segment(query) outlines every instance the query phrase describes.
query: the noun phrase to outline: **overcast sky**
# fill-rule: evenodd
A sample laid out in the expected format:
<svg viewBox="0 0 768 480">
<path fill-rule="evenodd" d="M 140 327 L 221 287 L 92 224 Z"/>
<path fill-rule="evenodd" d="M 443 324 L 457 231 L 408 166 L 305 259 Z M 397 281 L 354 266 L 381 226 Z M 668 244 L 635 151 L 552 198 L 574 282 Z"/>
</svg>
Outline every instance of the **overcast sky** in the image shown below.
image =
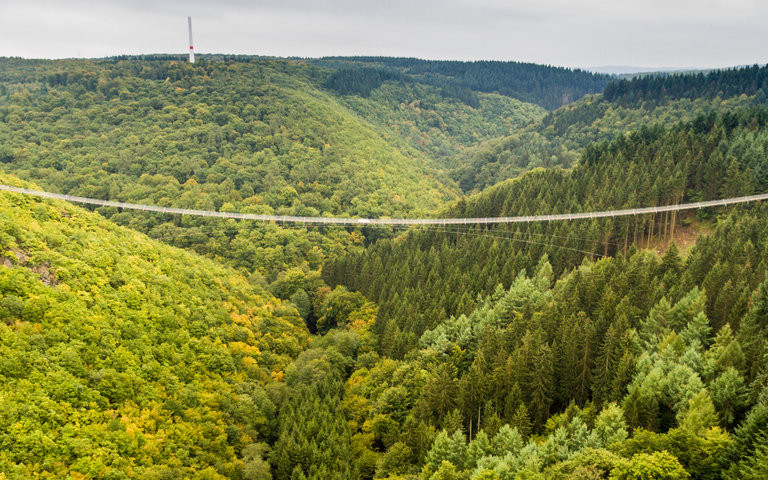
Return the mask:
<svg viewBox="0 0 768 480">
<path fill-rule="evenodd" d="M 0 56 L 56 58 L 69 57 L 97 57 L 120 54 L 187 52 L 186 16 L 192 15 L 197 53 L 235 53 L 281 56 L 366 55 L 406 56 L 437 59 L 491 59 L 524 61 L 569 66 L 630 65 L 652 67 L 714 67 L 768 62 L 768 0 L 97 0 L 0 0 Z"/>
</svg>

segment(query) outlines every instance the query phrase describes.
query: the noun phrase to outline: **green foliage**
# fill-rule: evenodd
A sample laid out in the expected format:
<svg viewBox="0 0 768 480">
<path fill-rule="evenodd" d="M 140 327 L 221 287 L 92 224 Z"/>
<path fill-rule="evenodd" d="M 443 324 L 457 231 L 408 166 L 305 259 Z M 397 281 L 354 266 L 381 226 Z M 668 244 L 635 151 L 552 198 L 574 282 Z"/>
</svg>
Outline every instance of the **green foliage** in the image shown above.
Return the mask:
<svg viewBox="0 0 768 480">
<path fill-rule="evenodd" d="M 733 477 L 748 480 L 753 480 L 764 479 L 768 474 L 768 443 L 764 443 L 758 446 L 753 456 L 740 464 L 738 470 L 738 477 Z"/>
<path fill-rule="evenodd" d="M 278 436 L 270 458 L 273 465 L 276 480 L 293 478 L 297 466 L 308 479 L 321 478 L 346 479 L 355 478 L 354 465 L 350 449 L 350 435 L 342 412 L 339 397 L 325 390 L 330 387 L 325 379 L 319 379 L 320 383 L 293 389 L 288 405 L 283 406 Z"/>
<path fill-rule="evenodd" d="M 464 236 L 452 232 L 412 231 L 395 241 L 381 240 L 365 252 L 349 254 L 324 268 L 325 279 L 339 278 L 380 302 L 377 324 L 383 355 L 400 357 L 398 370 L 419 372 L 420 383 L 385 394 L 387 381 L 367 385 L 366 402 L 399 397 L 398 415 L 412 425 L 427 424 L 475 433 L 487 425 L 500 431 L 483 457 L 470 446 L 461 458 L 454 454 L 449 465 L 477 477 L 606 478 L 612 470 L 619 478 L 663 472 L 697 478 L 719 478 L 727 468 L 733 441 L 729 432 L 742 418 L 750 405 L 745 372 L 763 367 L 754 354 L 746 356 L 741 334 L 730 325 L 755 324 L 757 307 L 748 302 L 765 277 L 765 207 L 727 211 L 684 258 L 674 246 L 662 257 L 632 245 L 653 246 L 679 227 L 679 218 L 633 219 L 631 223 L 610 222 L 562 227 L 471 230 Z M 711 118 L 666 130 L 645 130 L 586 152 L 586 163 L 571 172 L 534 172 L 455 205 L 449 216 L 480 216 L 573 210 L 566 205 L 589 205 L 590 210 L 653 203 L 662 204 L 723 194 L 729 176 L 752 171 L 747 165 L 737 174 L 723 161 L 736 139 L 762 124 L 763 110 L 743 114 L 738 127 L 725 134 L 726 119 Z M 448 456 L 450 437 L 444 432 L 432 445 L 421 464 L 428 479 Z M 576 462 L 582 452 L 611 447 L 616 458 Z M 754 461 L 754 440 L 745 441 L 744 469 Z M 720 165 L 722 176 L 704 179 L 698 171 Z M 492 236 L 526 239 L 522 247 Z M 539 236 L 557 240 L 559 245 L 539 246 Z M 648 190 L 637 189 L 645 177 L 654 179 Z M 591 260 L 590 250 L 614 257 Z M 531 436 L 527 446 L 512 427 Z M 563 244 L 583 251 L 562 254 Z M 601 203 L 615 193 L 615 204 Z M 755 185 L 741 182 L 747 194 Z M 627 174 L 606 173 L 616 167 Z M 580 192 L 568 203 L 569 192 Z M 618 188 L 614 179 L 628 182 Z M 531 278 L 523 270 L 536 272 Z"/>
<path fill-rule="evenodd" d="M 750 411 L 740 426 L 735 430 L 729 456 L 732 461 L 726 477 L 732 479 L 742 478 L 751 471 L 758 471 L 764 464 L 764 446 L 768 444 L 768 405 L 764 403 L 757 403 Z"/>
<path fill-rule="evenodd" d="M 551 109 L 576 100 L 586 94 L 600 92 L 608 82 L 609 76 L 579 70 L 517 62 L 479 61 L 470 62 L 423 60 L 412 58 L 372 57 L 326 57 L 312 61 L 316 64 L 335 67 L 342 73 L 337 75 L 353 84 L 358 83 L 374 84 L 385 72 L 400 71 L 412 80 L 441 87 L 449 91 L 464 90 L 487 92 L 497 92 L 526 102 L 535 103 Z M 350 65 L 358 67 L 350 71 Z"/>
<path fill-rule="evenodd" d="M 638 454 L 633 456 L 630 460 L 625 463 L 621 463 L 612 470 L 610 476 L 610 480 L 681 480 L 690 478 L 690 476 L 680 464 L 675 457 L 665 451 L 648 454 Z"/>
<path fill-rule="evenodd" d="M 735 117 L 731 116 L 737 108 L 765 104 L 766 97 L 750 93 L 746 96 L 739 92 L 714 98 L 699 97 L 670 100 L 659 104 L 647 103 L 640 105 L 611 102 L 603 96 L 590 96 L 552 112 L 540 120 L 505 136 L 487 141 L 464 152 L 453 165 L 452 175 L 464 191 L 474 191 L 482 189 L 536 167 L 573 167 L 581 156 L 581 151 L 592 144 L 607 141 L 651 125 L 660 124 L 670 127 L 682 121 L 690 121 L 701 115 L 720 112 L 729 116 L 728 124 L 733 124 Z M 744 142 L 737 157 L 746 160 L 755 165 L 761 163 L 756 156 L 757 152 L 764 151 L 764 142 Z M 760 178 L 764 178 L 767 172 L 761 169 Z"/>
<path fill-rule="evenodd" d="M 593 431 L 595 438 L 595 444 L 608 447 L 618 442 L 623 442 L 628 436 L 627 426 L 622 409 L 615 403 L 610 403 L 600 412 L 595 421 L 595 427 Z"/>
<path fill-rule="evenodd" d="M 543 117 L 545 110 L 535 105 L 521 102 L 505 96 L 493 93 L 476 94 L 471 106 L 450 96 L 446 96 L 444 91 L 434 87 L 417 83 L 385 82 L 365 97 L 346 96 L 339 99 L 343 104 L 379 128 L 382 136 L 403 149 L 422 152 L 447 167 L 455 166 L 456 158 L 470 153 L 477 145 L 521 128 Z"/>
<path fill-rule="evenodd" d="M 706 430 L 718 424 L 718 417 L 711 398 L 706 390 L 701 390 L 700 392 L 688 400 L 688 406 L 678 414 L 678 423 L 681 428 L 690 432 L 695 435 L 702 435 Z"/>
<path fill-rule="evenodd" d="M 608 84 L 605 89 L 604 96 L 608 101 L 625 104 L 656 103 L 662 103 L 672 100 L 682 98 L 692 99 L 699 98 L 724 98 L 741 95 L 754 95 L 768 90 L 768 67 L 756 65 L 752 66 L 712 71 L 707 73 L 688 74 L 656 75 L 637 77 L 631 80 L 623 80 Z"/>
<path fill-rule="evenodd" d="M 607 479 L 609 474 L 623 459 L 610 451 L 603 449 L 588 448 L 573 456 L 569 460 L 557 464 L 547 470 L 548 478 L 568 480 L 588 480 Z"/>
<path fill-rule="evenodd" d="M 469 228 L 446 233 L 436 230 L 416 229 L 405 235 L 405 241 L 378 241 L 372 248 L 350 252 L 325 266 L 323 273 L 326 281 L 361 291 L 380 306 L 378 330 L 386 353 L 403 355 L 421 334 L 452 317 L 472 312 L 478 294 L 488 295 L 499 282 L 507 288 L 522 269 L 532 269 L 544 253 L 548 255 L 556 275 L 580 264 L 585 256 L 626 254 L 632 245 L 652 247 L 671 238 L 681 221 L 671 214 L 564 223 Z M 754 135 L 753 125 L 765 135 L 766 110 L 740 114 L 740 126 L 726 136 L 724 118 L 706 118 L 668 130 L 646 129 L 587 150 L 583 163 L 572 171 L 539 170 L 494 187 L 447 210 L 445 214 L 452 217 L 510 216 L 638 207 L 720 197 L 728 176 L 725 160 L 736 139 Z M 707 263 L 703 256 L 684 274 L 687 288 L 702 287 L 707 296 L 705 313 L 716 329 L 744 315 L 760 266 L 760 249 L 754 247 L 756 239 L 742 245 L 754 259 L 748 275 L 733 275 L 734 262 Z M 680 275 L 678 267 L 672 264 L 649 274 L 664 277 L 664 286 L 679 295 Z M 654 295 L 649 278 L 630 280 L 645 283 L 637 295 Z M 751 185 L 742 183 L 742 194 L 754 193 Z M 717 250 L 706 245 L 707 256 Z M 751 167 L 744 165 L 744 173 L 754 172 Z M 587 309 L 595 312 L 595 302 Z M 616 306 L 621 297 L 612 300 Z M 753 188 L 767 189 L 768 185 Z"/>
<path fill-rule="evenodd" d="M 412 469 L 411 465 L 412 451 L 407 445 L 401 442 L 395 442 L 388 450 L 376 463 L 376 473 L 375 478 L 385 478 L 394 475 L 407 473 Z"/>
<path fill-rule="evenodd" d="M 252 444 L 243 450 L 243 459 L 245 464 L 243 470 L 243 480 L 272 480 L 272 477 L 269 464 L 263 459 L 266 448 L 264 444 Z"/>
<path fill-rule="evenodd" d="M 0 200 L 0 293 L 3 309 L 0 333 L 0 377 L 4 386 L 0 399 L 0 444 L 4 445 L 0 468 L 10 478 L 62 478 L 69 475 L 108 478 L 161 478 L 172 474 L 210 478 L 270 478 L 270 468 L 264 461 L 265 445 L 274 435 L 276 407 L 264 389 L 310 341 L 294 308 L 251 285 L 237 273 L 191 253 L 169 247 L 66 203 L 1 195 Z M 3 183 L 19 183 L 11 177 L 2 176 Z"/>
<path fill-rule="evenodd" d="M 457 470 L 456 466 L 447 460 L 443 460 L 439 467 L 435 472 L 435 473 L 428 477 L 431 480 L 462 480 L 466 477 L 460 474 Z"/>
<path fill-rule="evenodd" d="M 648 454 L 665 451 L 673 455 L 693 478 L 714 479 L 720 478 L 728 465 L 728 453 L 733 441 L 728 433 L 715 427 L 698 434 L 682 428 L 673 429 L 664 434 L 660 434 L 641 430 L 635 431 L 633 437 L 622 444 L 617 446 L 620 453 L 628 458 L 641 453 Z"/>
<path fill-rule="evenodd" d="M 477 462 L 482 458 L 492 453 L 492 446 L 487 434 L 481 430 L 469 443 L 466 452 L 466 468 L 471 469 L 475 468 L 477 466 Z"/>
<path fill-rule="evenodd" d="M 327 72 L 305 64 L 281 60 L 225 61 L 189 63 L 146 58 L 137 60 L 0 61 L 4 76 L 0 82 L 11 82 L 18 93 L 7 102 L 0 101 L 0 143 L 3 149 L 3 169 L 54 191 L 101 198 L 191 208 L 296 215 L 357 215 L 371 217 L 427 213 L 455 196 L 455 188 L 438 179 L 434 163 L 419 151 L 401 149 L 372 125 L 341 104 L 339 98 L 317 87 Z M 105 207 L 99 211 L 116 222 L 142 231 L 153 237 L 208 256 L 226 259 L 232 265 L 249 273 L 258 272 L 271 280 L 287 267 L 306 265 L 316 270 L 325 257 L 361 240 L 359 234 L 343 230 L 287 229 L 274 225 L 129 213 Z"/>
<path fill-rule="evenodd" d="M 343 68 L 332 73 L 325 82 L 324 86 L 343 95 L 354 94 L 364 96 L 369 96 L 372 90 L 379 87 L 384 81 L 391 80 L 403 80 L 403 76 L 399 72 L 380 69 L 366 68 Z"/>
<path fill-rule="evenodd" d="M 733 426 L 738 418 L 743 414 L 745 409 L 748 405 L 747 398 L 748 391 L 743 379 L 739 372 L 732 367 L 728 367 L 728 369 L 720 375 L 711 383 L 710 388 L 712 392 L 712 400 L 718 412 L 721 412 L 723 426 Z"/>
<path fill-rule="evenodd" d="M 3 478 L 218 478 L 295 480 L 454 479 L 761 478 L 766 462 L 768 208 L 762 205 L 565 223 L 412 229 L 400 236 L 385 228 L 296 228 L 138 214 L 103 207 L 102 216 L 215 259 L 176 250 L 73 206 L 3 194 L 0 198 L 0 465 Z M 372 58 L 291 61 L 208 57 L 193 66 L 160 56 L 59 62 L 0 59 L 0 166 L 55 190 L 105 198 L 199 208 L 285 214 L 391 216 L 429 214 L 457 193 L 441 169 L 448 168 L 467 190 L 535 166 L 576 165 L 572 170 L 539 169 L 443 208 L 447 217 L 508 216 L 641 207 L 768 191 L 768 109 L 743 107 L 763 102 L 740 80 L 720 98 L 710 88 L 734 72 L 694 78 L 693 94 L 680 94 L 677 77 L 630 84 L 648 97 L 643 105 L 631 104 L 641 96 L 591 97 L 549 114 L 505 95 L 544 103 L 571 101 L 605 79 L 578 71 L 498 62 L 441 62 Z M 547 93 L 525 84 L 537 74 Z M 624 132 L 652 121 L 667 124 Z"/>
<path fill-rule="evenodd" d="M 511 427 L 508 425 L 503 425 L 494 437 L 492 443 L 492 449 L 493 455 L 502 457 L 510 453 L 517 454 L 522 448 L 524 444 L 522 435 L 516 429 Z"/>
<path fill-rule="evenodd" d="M 362 294 L 355 292 L 350 292 L 345 288 L 340 286 L 336 288 L 325 297 L 322 309 L 319 313 L 318 328 L 319 332 L 325 332 L 332 328 L 345 326 L 349 321 L 354 312 L 364 307 L 366 301 Z"/>
<path fill-rule="evenodd" d="M 446 475 L 445 470 L 446 470 L 445 463 L 449 463 L 453 469 L 463 467 L 467 446 L 465 437 L 461 431 L 457 430 L 450 436 L 446 430 L 442 430 L 436 437 L 432 447 L 426 456 L 424 468 L 424 472 L 429 474 L 444 471 L 439 475 Z"/>
</svg>

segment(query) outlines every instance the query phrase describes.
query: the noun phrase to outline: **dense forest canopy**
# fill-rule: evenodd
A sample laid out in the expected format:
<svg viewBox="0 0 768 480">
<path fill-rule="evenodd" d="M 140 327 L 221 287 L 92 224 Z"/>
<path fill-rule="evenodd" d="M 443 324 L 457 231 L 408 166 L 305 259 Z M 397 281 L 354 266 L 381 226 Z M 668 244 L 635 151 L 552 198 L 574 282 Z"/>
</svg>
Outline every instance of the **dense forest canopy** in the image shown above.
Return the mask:
<svg viewBox="0 0 768 480">
<path fill-rule="evenodd" d="M 283 61 L 195 64 L 161 61 L 132 62 L 127 60 L 36 62 L 17 73 L 15 59 L 5 59 L 1 70 L 6 81 L 0 94 L 0 160 L 4 169 L 36 181 L 43 187 L 57 191 L 99 198 L 206 209 L 242 210 L 255 213 L 382 216 L 427 213 L 456 195 L 456 188 L 441 178 L 429 157 L 414 149 L 400 148 L 373 126 L 314 85 L 324 77 L 317 68 Z M 357 240 L 346 231 L 322 236 L 313 231 L 288 231 L 272 226 L 258 229 L 246 224 L 232 224 L 223 230 L 219 222 L 135 215 L 104 209 L 103 213 L 115 221 L 204 254 L 224 258 L 251 273 L 275 274 L 287 265 L 317 265 L 323 256 Z"/>
<path fill-rule="evenodd" d="M 572 167 L 578 161 L 581 151 L 591 143 L 610 140 L 616 136 L 656 123 L 671 126 L 682 120 L 691 120 L 700 113 L 729 112 L 740 107 L 764 105 L 768 99 L 765 93 L 765 80 L 768 76 L 768 67 L 756 67 L 713 71 L 707 74 L 693 73 L 649 76 L 609 83 L 603 95 L 590 95 L 572 104 L 548 113 L 542 119 L 514 132 L 507 136 L 485 141 L 462 152 L 449 166 L 452 176 L 464 191 L 477 191 L 536 167 Z"/>
<path fill-rule="evenodd" d="M 457 94 L 464 90 L 464 98 L 470 98 L 472 92 L 500 93 L 522 101 L 536 104 L 548 109 L 553 109 L 577 100 L 587 94 L 602 92 L 610 79 L 609 75 L 596 74 L 581 70 L 519 62 L 487 61 L 442 61 L 386 57 L 325 57 L 309 61 L 319 65 L 335 66 L 349 77 L 357 74 L 357 82 L 374 84 L 386 75 L 392 75 L 396 72 L 423 83 L 437 86 Z M 381 72 L 378 77 L 371 72 Z"/>
<path fill-rule="evenodd" d="M 349 254 L 323 269 L 327 280 L 360 290 L 381 306 L 375 327 L 384 355 L 397 359 L 406 371 L 426 371 L 418 387 L 402 386 L 417 393 L 399 413 L 407 425 L 434 425 L 436 437 L 430 450 L 411 440 L 405 442 L 412 456 L 424 455 L 422 474 L 437 475 L 441 468 L 463 469 L 472 478 L 521 478 L 538 474 L 545 478 L 581 478 L 573 470 L 587 467 L 617 476 L 622 462 L 656 462 L 636 455 L 670 453 L 683 465 L 668 459 L 661 470 L 680 469 L 681 478 L 735 478 L 749 472 L 765 472 L 764 460 L 738 450 L 743 437 L 751 449 L 761 450 L 766 432 L 753 423 L 764 416 L 766 343 L 765 318 L 760 306 L 766 291 L 766 207 L 760 206 L 726 211 L 711 236 L 701 238 L 684 259 L 674 245 L 674 230 L 706 219 L 663 216 L 510 229 L 412 232 L 397 241 L 383 240 L 367 250 Z M 768 111 L 761 109 L 736 115 L 704 116 L 671 129 L 647 129 L 586 150 L 583 165 L 571 172 L 537 171 L 496 187 L 448 211 L 449 216 L 510 215 L 652 205 L 765 191 L 766 125 Z M 600 436 L 598 418 L 613 415 L 620 421 L 608 429 L 621 435 L 609 450 L 619 457 L 611 457 L 589 438 Z M 515 450 L 494 454 L 492 438 L 503 431 L 517 439 Z M 730 366 L 707 363 L 725 351 L 736 352 Z M 662 258 L 637 248 L 670 245 Z M 472 426 L 483 453 L 471 453 Z M 714 457 L 694 459 L 698 448 L 710 451 Z M 372 396 L 370 405 L 378 405 L 385 397 Z M 720 466 L 733 462 L 729 474 Z M 393 436 L 407 435 L 408 427 Z"/>
<path fill-rule="evenodd" d="M 353 250 L 326 266 L 324 273 L 327 279 L 360 290 L 380 305 L 380 332 L 391 319 L 402 332 L 394 336 L 398 343 L 416 342 L 417 335 L 454 315 L 470 312 L 478 293 L 487 294 L 498 284 L 508 285 L 522 269 L 531 269 L 542 255 L 549 254 L 557 273 L 577 266 L 585 256 L 626 254 L 630 246 L 651 247 L 672 237 L 675 219 L 667 215 L 591 220 L 569 223 L 475 227 L 467 232 L 415 231 L 404 239 L 384 240 L 369 248 Z M 671 204 L 744 195 L 768 191 L 768 130 L 768 108 L 730 114 L 702 116 L 669 130 L 660 127 L 644 129 L 611 142 L 594 145 L 585 151 L 582 163 L 573 170 L 537 170 L 495 186 L 445 211 L 447 217 L 509 216 L 607 210 Z M 445 292 L 459 292 L 463 294 L 447 297 Z"/>
<path fill-rule="evenodd" d="M 768 209 L 761 205 L 562 223 L 483 227 L 380 228 L 296 227 L 97 209 L 4 193 L 0 195 L 0 478 L 317 480 L 762 479 L 768 475 Z M 611 84 L 621 96 L 600 95 L 609 78 L 578 71 L 510 62 L 452 62 L 370 57 L 285 59 L 214 55 L 190 65 L 176 54 L 63 61 L 0 59 L 0 182 L 100 198 L 213 210 L 303 215 L 480 217 L 633 208 L 768 192 L 768 110 L 761 92 L 764 68 Z"/>
<path fill-rule="evenodd" d="M 169 475 L 200 475 L 217 465 L 220 476 L 235 477 L 260 461 L 260 443 L 269 439 L 275 420 L 275 397 L 264 389 L 311 342 L 296 307 L 276 298 L 233 271 L 188 252 L 169 247 L 69 204 L 1 195 L 0 200 L 0 377 L 3 387 L 0 396 L 0 471 L 12 478 L 62 478 L 75 472 L 87 478 L 165 478 Z M 17 184 L 18 180 L 2 174 L 1 182 Z M 256 452 L 249 461 L 243 451 Z"/>
<path fill-rule="evenodd" d="M 750 67 L 742 67 L 694 74 L 686 73 L 651 75 L 609 83 L 605 88 L 603 95 L 607 101 L 622 104 L 638 105 L 644 102 L 657 104 L 679 99 L 712 98 L 718 97 L 725 98 L 741 95 L 758 95 L 764 102 L 768 93 L 768 66 L 755 65 Z"/>
</svg>

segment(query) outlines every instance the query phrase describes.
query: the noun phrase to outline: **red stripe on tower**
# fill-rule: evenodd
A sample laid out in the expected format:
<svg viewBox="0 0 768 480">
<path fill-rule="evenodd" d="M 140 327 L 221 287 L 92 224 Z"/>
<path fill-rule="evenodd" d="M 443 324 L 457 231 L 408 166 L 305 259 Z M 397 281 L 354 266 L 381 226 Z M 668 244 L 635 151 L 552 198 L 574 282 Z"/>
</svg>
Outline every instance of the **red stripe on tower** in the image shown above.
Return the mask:
<svg viewBox="0 0 768 480">
<path fill-rule="evenodd" d="M 193 45 L 192 28 L 191 17 L 188 17 L 189 37 L 189 62 L 191 63 L 195 63 L 194 49 Z"/>
</svg>

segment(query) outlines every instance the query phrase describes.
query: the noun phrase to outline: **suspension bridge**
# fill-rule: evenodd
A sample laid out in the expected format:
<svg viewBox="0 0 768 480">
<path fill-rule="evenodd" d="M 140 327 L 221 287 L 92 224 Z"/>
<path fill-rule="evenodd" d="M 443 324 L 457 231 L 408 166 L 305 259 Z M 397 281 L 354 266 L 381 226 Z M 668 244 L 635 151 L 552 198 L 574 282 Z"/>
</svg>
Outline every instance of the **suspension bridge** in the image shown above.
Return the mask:
<svg viewBox="0 0 768 480">
<path fill-rule="evenodd" d="M 366 225 L 389 226 L 502 224 L 546 222 L 643 215 L 675 211 L 690 210 L 747 203 L 768 200 L 768 193 L 746 196 L 679 204 L 628 209 L 556 214 L 520 216 L 470 218 L 367 218 L 294 216 L 257 214 L 189 209 L 113 201 L 55 193 L 0 184 L 0 190 L 28 196 L 59 200 L 86 205 L 171 214 L 290 224 L 339 225 Z"/>
</svg>

